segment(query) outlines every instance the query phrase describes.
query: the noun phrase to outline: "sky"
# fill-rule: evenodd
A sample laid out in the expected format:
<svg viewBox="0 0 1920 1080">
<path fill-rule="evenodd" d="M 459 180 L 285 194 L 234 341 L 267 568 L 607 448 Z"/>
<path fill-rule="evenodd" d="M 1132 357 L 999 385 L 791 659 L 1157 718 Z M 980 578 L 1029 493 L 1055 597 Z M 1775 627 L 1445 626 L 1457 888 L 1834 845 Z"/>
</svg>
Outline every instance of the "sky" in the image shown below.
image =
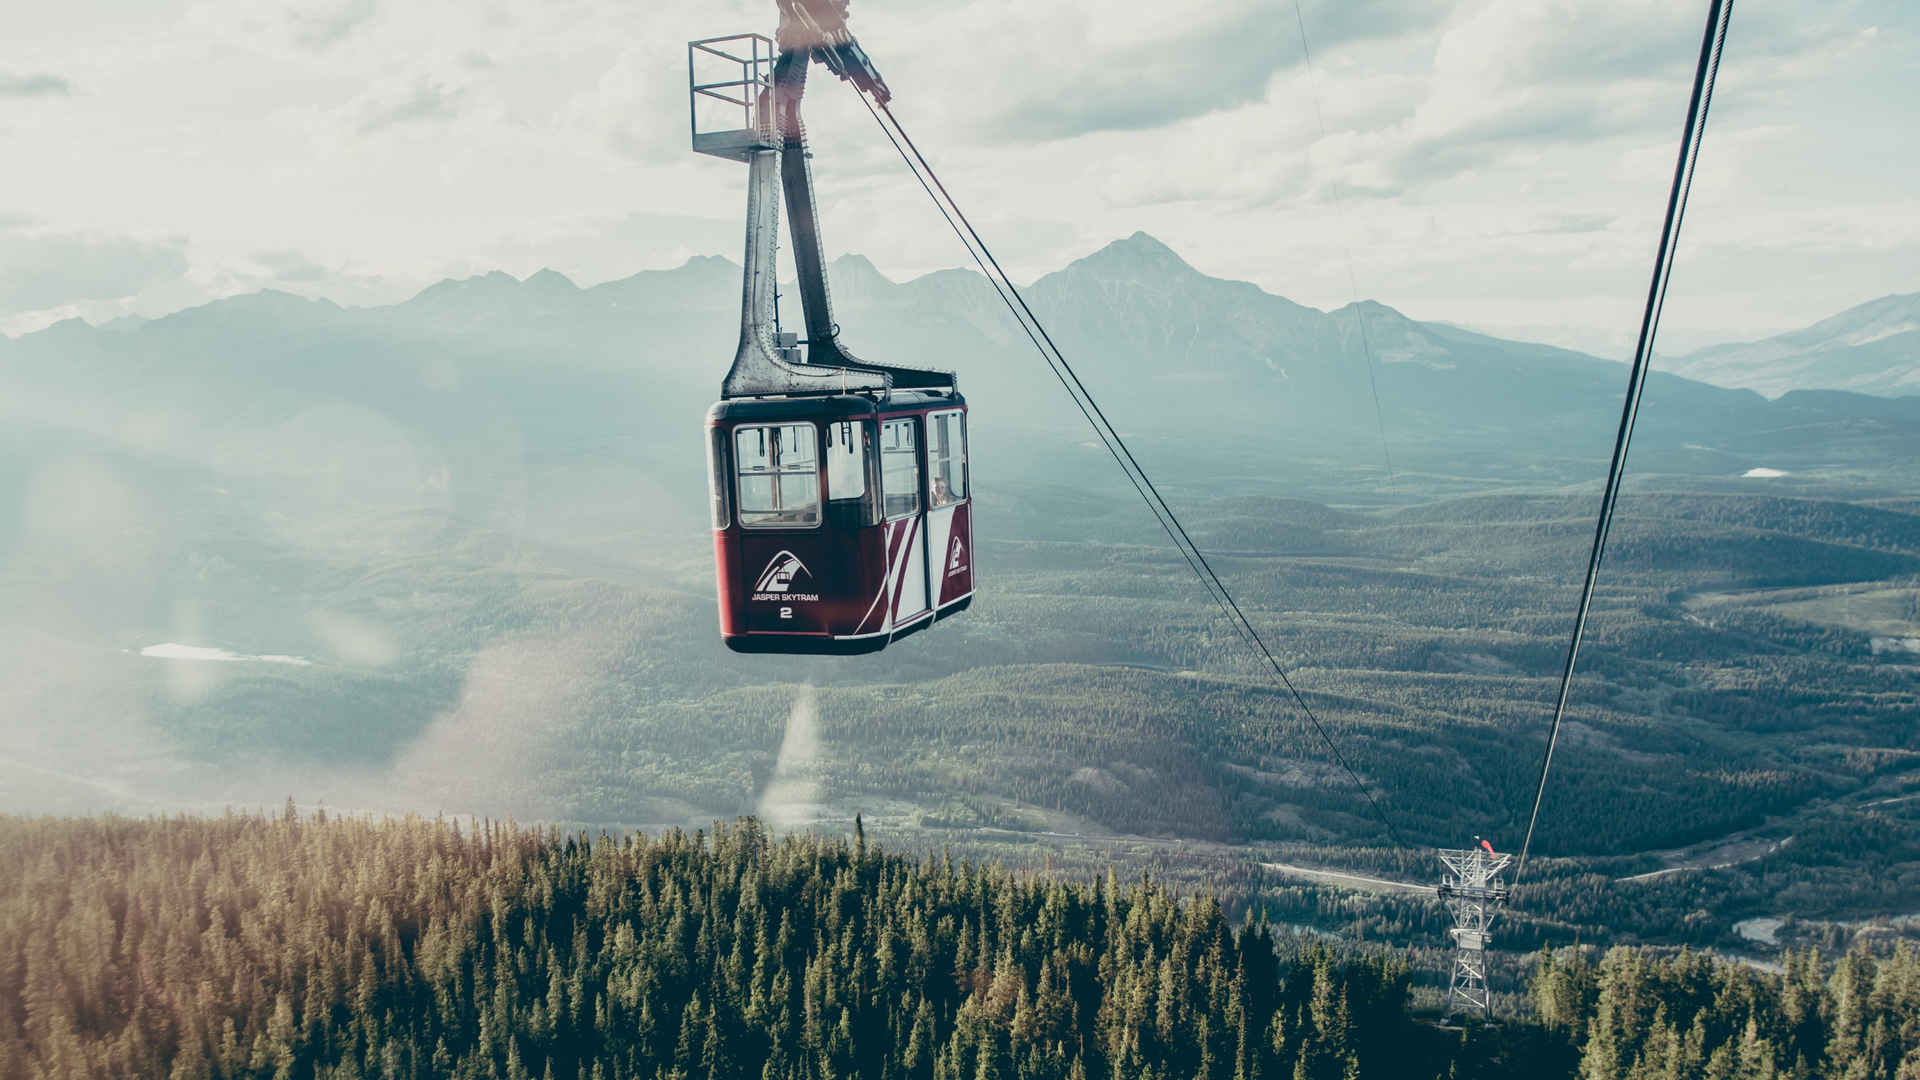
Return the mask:
<svg viewBox="0 0 1920 1080">
<path fill-rule="evenodd" d="M 852 24 L 895 92 L 895 111 L 1017 279 L 1030 279 L 1140 229 L 1159 237 L 1199 269 L 1324 308 L 1373 297 L 1410 314 L 1625 357 L 1639 315 L 1706 11 L 1706 0 L 1300 0 L 1194 0 L 1165 4 L 1055 0 L 856 0 Z M 773 27 L 772 0 L 75 0 L 12 11 L 0 69 L 0 333 L 24 334 L 70 317 L 150 316 L 266 287 L 353 304 L 394 303 L 441 278 L 555 268 L 584 286 L 712 253 L 740 258 L 746 170 L 688 150 L 687 40 Z M 1668 350 L 1767 336 L 1891 292 L 1920 291 L 1920 151 L 1909 102 L 1920 98 L 1920 7 L 1909 0 L 1739 0 L 1664 322 Z M 861 252 L 897 281 L 967 260 L 852 93 L 816 67 L 808 110 L 828 253 Z"/>
</svg>

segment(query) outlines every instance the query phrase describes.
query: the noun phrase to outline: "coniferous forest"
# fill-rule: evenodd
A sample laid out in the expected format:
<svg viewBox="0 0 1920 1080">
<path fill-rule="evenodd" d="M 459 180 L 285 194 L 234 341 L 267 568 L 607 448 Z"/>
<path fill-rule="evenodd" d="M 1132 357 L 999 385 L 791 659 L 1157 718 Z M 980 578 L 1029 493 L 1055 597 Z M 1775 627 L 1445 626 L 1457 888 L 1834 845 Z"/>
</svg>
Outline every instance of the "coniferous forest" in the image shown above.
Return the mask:
<svg viewBox="0 0 1920 1080">
<path fill-rule="evenodd" d="M 494 823 L 301 818 L 290 810 L 279 818 L 0 819 L 0 1077 L 583 1077 L 1164 1078 L 1346 1080 L 1357 1077 L 1670 1078 L 1920 1078 L 1920 960 L 1904 949 L 1884 957 L 1792 955 L 1779 975 L 1681 953 L 1614 949 L 1598 960 L 1574 949 L 1536 960 L 1531 1014 L 1459 1031 L 1410 1013 L 1407 968 L 1393 956 L 1301 941 L 1257 919 L 1235 920 L 1210 896 L 1177 896 L 1153 882 L 1079 881 L 882 853 L 864 839 L 774 838 L 753 818 L 706 833 L 588 838 Z"/>
</svg>

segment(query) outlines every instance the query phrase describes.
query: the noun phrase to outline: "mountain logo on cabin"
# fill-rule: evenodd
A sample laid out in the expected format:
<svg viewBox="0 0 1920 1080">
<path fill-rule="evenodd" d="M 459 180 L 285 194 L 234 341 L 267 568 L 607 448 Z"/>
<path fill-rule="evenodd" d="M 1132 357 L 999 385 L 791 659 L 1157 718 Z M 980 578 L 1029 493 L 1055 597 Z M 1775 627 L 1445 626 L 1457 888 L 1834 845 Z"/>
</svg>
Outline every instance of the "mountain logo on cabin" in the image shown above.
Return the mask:
<svg viewBox="0 0 1920 1080">
<path fill-rule="evenodd" d="M 963 544 L 959 535 L 955 535 L 952 541 L 947 573 L 949 577 L 962 573 L 967 569 L 964 559 L 965 554 Z"/>
<path fill-rule="evenodd" d="M 804 575 L 810 578 L 811 574 L 798 557 L 783 549 L 771 559 L 759 577 L 754 588 L 755 594 L 788 594 L 797 575 Z"/>
</svg>

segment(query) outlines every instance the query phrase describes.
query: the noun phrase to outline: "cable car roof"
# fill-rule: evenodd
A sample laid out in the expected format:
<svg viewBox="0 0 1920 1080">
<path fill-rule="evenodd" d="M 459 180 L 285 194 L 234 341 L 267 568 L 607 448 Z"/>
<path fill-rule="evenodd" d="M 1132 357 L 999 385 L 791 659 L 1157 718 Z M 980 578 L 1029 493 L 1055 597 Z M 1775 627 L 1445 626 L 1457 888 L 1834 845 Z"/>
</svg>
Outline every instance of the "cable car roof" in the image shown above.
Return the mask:
<svg viewBox="0 0 1920 1080">
<path fill-rule="evenodd" d="M 753 398 L 729 398 L 718 401 L 708 410 L 707 421 L 805 419 L 834 420 L 876 416 L 884 412 L 946 407 L 960 407 L 966 403 L 959 391 L 895 390 L 883 396 L 859 394 Z"/>
</svg>

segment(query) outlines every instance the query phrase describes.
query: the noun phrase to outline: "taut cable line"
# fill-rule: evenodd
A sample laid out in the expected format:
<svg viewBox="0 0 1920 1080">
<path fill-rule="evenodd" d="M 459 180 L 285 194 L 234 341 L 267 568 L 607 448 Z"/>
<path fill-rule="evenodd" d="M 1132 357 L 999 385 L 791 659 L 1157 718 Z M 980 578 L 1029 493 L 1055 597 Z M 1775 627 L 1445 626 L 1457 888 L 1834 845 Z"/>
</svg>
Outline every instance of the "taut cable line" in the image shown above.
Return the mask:
<svg viewBox="0 0 1920 1080">
<path fill-rule="evenodd" d="M 1365 799 L 1395 845 L 1408 846 L 1368 784 L 1362 781 L 1331 735 L 1174 512 L 1024 298 L 919 149 L 883 100 L 877 104 L 861 91 L 861 100 L 1022 328 L 1107 449 L 1161 525 L 1234 629 L 1270 668 L 1332 756 Z"/>
<path fill-rule="evenodd" d="M 1596 525 L 1575 622 L 1570 639 L 1532 807 L 1515 874 L 1515 885 L 1524 871 L 1540 814 L 1554 752 L 1568 703 L 1572 681 L 1614 513 L 1618 503 L 1630 442 L 1651 365 L 1653 347 L 1671 276 L 1678 239 L 1691 188 L 1733 6 L 1733 0 L 1711 0 L 1676 167 L 1614 447 Z"/>
</svg>

